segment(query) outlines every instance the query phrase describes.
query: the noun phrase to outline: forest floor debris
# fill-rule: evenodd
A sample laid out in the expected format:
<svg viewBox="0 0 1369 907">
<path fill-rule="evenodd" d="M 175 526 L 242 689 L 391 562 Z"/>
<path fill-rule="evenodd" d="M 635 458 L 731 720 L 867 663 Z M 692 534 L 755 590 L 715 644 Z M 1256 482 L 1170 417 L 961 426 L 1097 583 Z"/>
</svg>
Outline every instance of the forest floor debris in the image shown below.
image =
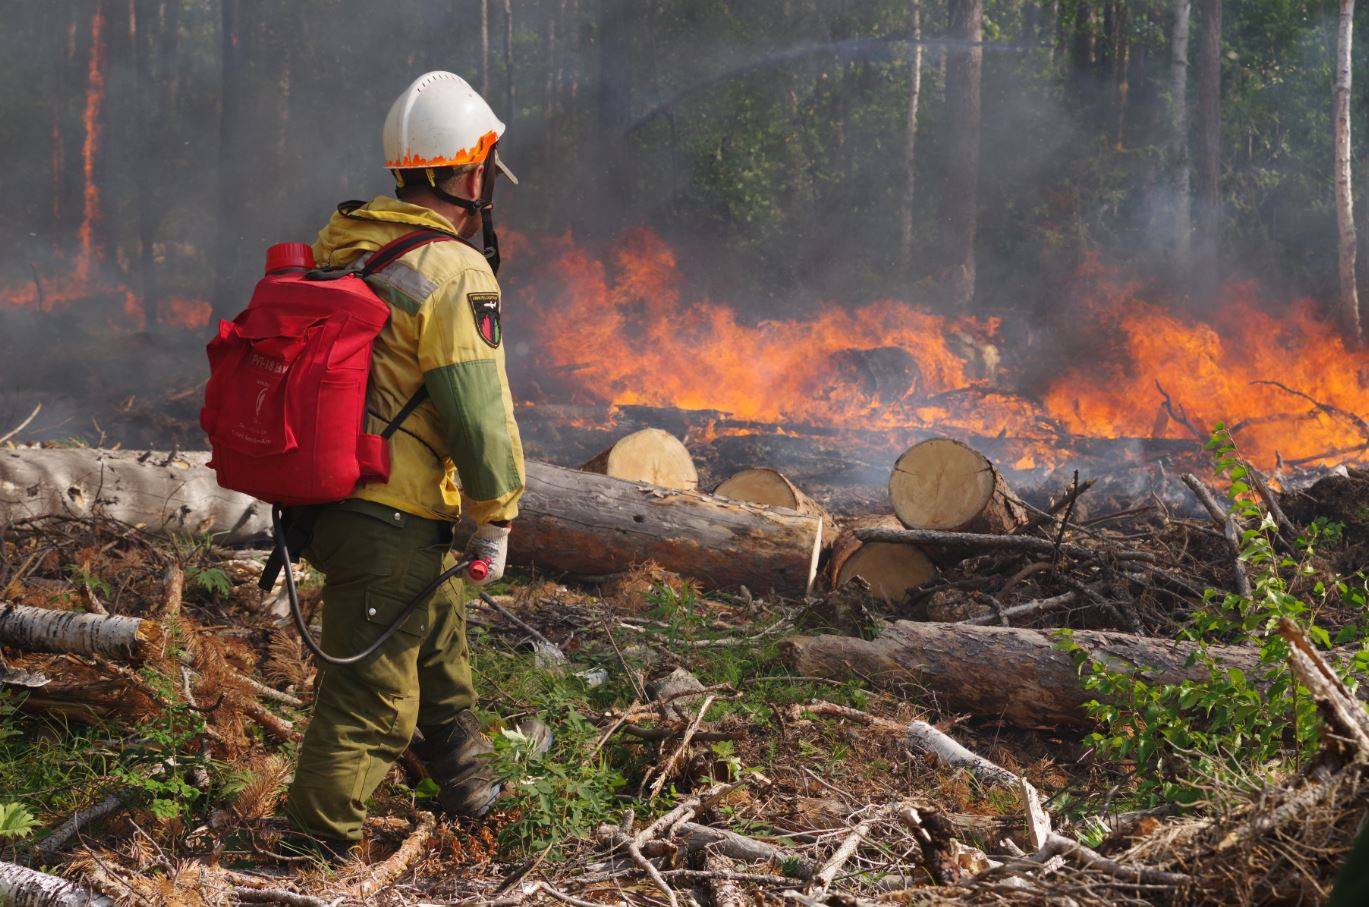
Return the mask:
<svg viewBox="0 0 1369 907">
<path fill-rule="evenodd" d="M 1071 506 L 1026 528 L 1045 544 L 983 545 L 968 535 L 937 578 L 903 602 L 880 601 L 856 584 L 809 602 L 711 594 L 652 566 L 579 588 L 522 574 L 494 589 L 497 608 L 473 602 L 467 615 L 483 709 L 509 793 L 487 820 L 467 824 L 442 817 L 418 763 L 401 761 L 375 798 L 363 845 L 333 869 L 292 852 L 277 811 L 307 714 L 314 669 L 292 629 L 262 604 L 251 556 L 190 537 L 164 539 L 107 519 L 49 518 L 10 525 L 0 537 L 0 621 L 4 656 L 0 714 L 0 880 L 10 894 L 51 888 L 72 903 L 281 904 L 765 903 L 1224 903 L 1322 899 L 1369 806 L 1365 712 L 1323 660 L 1328 647 L 1279 624 L 1295 672 L 1315 697 L 1327 728 L 1314 749 L 1243 780 L 1215 771 L 1196 799 L 1137 806 L 1138 761 L 1104 755 L 1066 728 L 1021 730 L 986 715 L 948 713 L 936 689 L 884 689 L 867 677 L 797 673 L 781 643 L 793 631 L 877 636 L 897 619 L 1142 632 L 1173 639 L 1207 606 L 1202 589 L 1234 589 L 1238 575 L 1222 508 L 1203 523 L 1153 505 L 1071 523 Z M 1338 537 L 1323 523 L 1321 542 L 1282 594 L 1297 595 L 1356 565 L 1361 540 Z M 1365 605 L 1352 586 L 1322 598 L 1318 624 L 1349 639 L 1361 633 Z M 511 727 L 537 713 L 557 730 L 553 752 L 541 757 Z M 318 578 L 305 571 L 304 609 L 316 619 Z M 1297 499 L 1286 508 L 1305 531 L 1314 504 Z M 1070 596 L 1047 609 L 1023 605 Z M 1255 590 L 1271 592 L 1253 568 Z"/>
</svg>

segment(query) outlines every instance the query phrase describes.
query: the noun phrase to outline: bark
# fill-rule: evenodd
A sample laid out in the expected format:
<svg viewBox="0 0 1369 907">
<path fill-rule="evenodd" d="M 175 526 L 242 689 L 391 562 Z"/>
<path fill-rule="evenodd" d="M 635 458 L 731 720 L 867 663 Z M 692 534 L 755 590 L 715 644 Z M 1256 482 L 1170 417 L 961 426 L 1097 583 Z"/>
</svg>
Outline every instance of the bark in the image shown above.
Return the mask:
<svg viewBox="0 0 1369 907">
<path fill-rule="evenodd" d="M 1357 291 L 1356 260 L 1357 248 L 1353 201 L 1352 150 L 1350 113 L 1351 101 L 1354 0 L 1341 0 L 1337 36 L 1336 68 L 1333 95 L 1334 105 L 1333 128 L 1335 190 L 1338 236 L 1339 306 L 1345 329 L 1352 341 L 1357 342 L 1362 338 Z"/>
<path fill-rule="evenodd" d="M 165 631 L 154 621 L 122 616 L 106 616 L 17 605 L 0 604 L 0 644 L 24 650 L 57 652 L 88 655 L 103 655 L 139 663 L 161 652 Z"/>
<path fill-rule="evenodd" d="M 889 494 L 896 516 L 905 527 L 916 529 L 963 530 L 997 533 L 1006 532 L 1026 522 L 1028 515 L 1024 505 L 987 458 L 967 445 L 949 438 L 934 438 L 916 444 L 903 453 L 895 463 L 889 481 Z"/>
<path fill-rule="evenodd" d="M 269 534 L 269 507 L 255 499 L 220 488 L 206 465 L 209 454 L 200 451 L 176 454 L 88 449 L 31 449 L 0 450 L 0 525 L 22 519 L 50 516 L 88 517 L 99 515 L 158 532 L 173 531 L 214 535 L 221 544 L 242 544 L 265 539 Z"/>
<path fill-rule="evenodd" d="M 908 102 L 904 152 L 905 190 L 901 212 L 901 248 L 902 262 L 905 272 L 910 270 L 914 256 L 913 244 L 914 217 L 916 146 L 921 85 L 921 75 L 923 48 L 921 41 L 921 0 L 913 0 L 911 7 L 911 32 L 912 44 L 910 64 L 911 85 Z"/>
<path fill-rule="evenodd" d="M 660 429 L 649 428 L 628 434 L 581 466 L 582 470 L 631 481 L 646 482 L 666 488 L 681 490 L 692 490 L 698 487 L 698 474 L 692 458 L 682 442 L 674 436 Z"/>
<path fill-rule="evenodd" d="M 514 97 L 513 38 L 514 33 L 512 0 L 504 0 L 503 6 L 504 16 L 504 31 L 503 58 L 505 73 L 505 92 L 503 118 L 507 128 L 512 128 L 515 114 Z"/>
<path fill-rule="evenodd" d="M 84 886 L 50 875 L 7 862 L 0 862 L 0 902 L 10 907 L 113 907 L 114 901 Z"/>
<path fill-rule="evenodd" d="M 490 49 L 489 40 L 489 0 L 480 0 L 481 81 L 480 95 L 488 99 L 489 89 L 489 53 Z"/>
<path fill-rule="evenodd" d="M 1198 51 L 1197 150 L 1195 171 L 1198 207 L 1197 259 L 1194 263 L 1207 278 L 1208 290 L 1214 289 L 1220 243 L 1220 158 L 1221 30 L 1222 0 L 1199 0 L 1201 26 Z"/>
<path fill-rule="evenodd" d="M 1189 125 L 1187 95 L 1188 87 L 1188 49 L 1191 14 L 1191 0 L 1174 0 L 1174 18 L 1171 35 L 1170 94 L 1171 155 L 1173 170 L 1173 250 L 1176 262 L 1182 269 L 1189 256 L 1191 238 L 1191 180 L 1189 154 Z"/>
<path fill-rule="evenodd" d="M 716 487 L 712 493 L 719 496 L 766 506 L 787 508 L 805 515 L 817 517 L 823 521 L 823 547 L 831 546 L 838 534 L 835 521 L 823 506 L 807 495 L 779 471 L 768 468 L 755 468 L 736 473 Z"/>
<path fill-rule="evenodd" d="M 688 491 L 675 491 L 531 461 L 527 462 L 527 484 L 511 543 L 510 562 L 557 572 L 597 575 L 616 573 L 647 561 L 715 588 L 729 589 L 745 585 L 758 595 L 771 589 L 785 595 L 802 595 L 811 588 L 821 544 L 821 522 L 818 518 Z M 179 453 L 175 457 L 131 451 L 17 449 L 0 452 L 0 525 L 27 517 L 103 515 L 156 530 L 214 533 L 222 544 L 263 543 L 269 536 L 269 508 L 254 499 L 218 488 L 204 452 Z"/>
<path fill-rule="evenodd" d="M 1083 705 L 1098 694 L 1085 689 L 1072 656 L 1058 649 L 1053 635 L 1039 630 L 946 623 L 897 621 L 873 641 L 844 636 L 791 637 L 780 644 L 783 656 L 796 673 L 844 680 L 856 677 L 892 690 L 930 690 L 943 712 L 964 712 L 984 718 L 1004 720 L 1023 728 L 1088 725 Z M 1206 678 L 1203 666 L 1186 664 L 1194 645 L 1113 632 L 1075 630 L 1072 638 L 1093 658 L 1117 669 L 1146 668 L 1153 683 L 1165 684 Z M 1254 678 L 1259 675 L 1259 654 L 1256 649 L 1217 645 L 1208 651 L 1222 665 L 1239 668 Z"/>
<path fill-rule="evenodd" d="M 647 561 L 717 588 L 734 589 L 744 585 L 757 594 L 770 589 L 785 595 L 803 595 L 811 588 L 821 544 L 821 522 L 817 518 L 689 491 L 674 491 L 531 461 L 527 463 L 527 484 L 510 544 L 510 562 L 551 571 L 593 575 L 615 573 Z"/>
<path fill-rule="evenodd" d="M 949 281 L 953 307 L 969 309 L 975 297 L 978 176 L 980 153 L 980 99 L 982 56 L 982 0 L 949 0 L 950 38 L 961 41 L 950 53 L 946 78 L 947 136 L 947 231 L 951 242 L 950 259 L 953 268 Z"/>
</svg>

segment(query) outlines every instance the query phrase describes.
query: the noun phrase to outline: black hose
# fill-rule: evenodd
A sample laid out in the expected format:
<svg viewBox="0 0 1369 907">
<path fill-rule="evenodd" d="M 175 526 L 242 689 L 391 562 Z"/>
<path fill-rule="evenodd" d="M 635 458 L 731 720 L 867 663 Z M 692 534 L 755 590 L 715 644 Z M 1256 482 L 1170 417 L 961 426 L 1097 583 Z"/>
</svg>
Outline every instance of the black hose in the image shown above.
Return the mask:
<svg viewBox="0 0 1369 907">
<path fill-rule="evenodd" d="M 272 523 L 275 545 L 284 565 L 284 580 L 294 622 L 305 645 L 316 657 L 327 664 L 338 665 L 354 664 L 370 657 L 397 632 L 400 627 L 436 590 L 470 566 L 472 559 L 463 560 L 441 573 L 408 602 L 398 616 L 390 623 L 376 640 L 360 652 L 346 657 L 328 655 L 315 640 L 308 629 L 300 606 L 281 520 L 283 508 L 277 505 L 272 507 Z M 489 604 L 494 604 L 486 593 L 478 592 L 479 596 Z"/>
</svg>

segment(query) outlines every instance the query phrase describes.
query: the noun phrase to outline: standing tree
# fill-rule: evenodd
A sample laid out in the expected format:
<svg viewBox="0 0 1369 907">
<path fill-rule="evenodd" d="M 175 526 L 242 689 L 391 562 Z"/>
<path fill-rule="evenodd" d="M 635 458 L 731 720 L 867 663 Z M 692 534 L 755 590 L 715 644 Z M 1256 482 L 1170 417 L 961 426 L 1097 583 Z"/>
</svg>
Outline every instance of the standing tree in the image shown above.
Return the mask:
<svg viewBox="0 0 1369 907">
<path fill-rule="evenodd" d="M 904 160 L 906 183 L 901 215 L 901 251 L 902 263 L 905 273 L 909 270 L 913 256 L 912 252 L 914 219 L 915 173 L 918 110 L 920 100 L 923 47 L 921 40 L 921 0 L 911 0 L 911 84 L 908 102 Z"/>
<path fill-rule="evenodd" d="M 1182 270 L 1188 260 L 1191 237 L 1191 193 L 1189 152 L 1188 85 L 1188 50 L 1191 13 L 1191 0 L 1175 0 L 1171 40 L 1170 93 L 1171 149 L 1173 205 L 1172 236 L 1174 261 Z"/>
<path fill-rule="evenodd" d="M 1197 113 L 1198 117 L 1196 183 L 1198 206 L 1198 258 L 1195 264 L 1201 269 L 1208 296 L 1215 289 L 1220 243 L 1220 234 L 1221 72 L 1222 0 L 1199 0 L 1201 27 L 1197 59 L 1198 74 Z"/>
<path fill-rule="evenodd" d="M 503 53 L 505 74 L 505 93 L 503 117 L 507 127 L 511 127 L 514 119 L 514 75 L 513 52 L 513 37 L 514 33 L 512 0 L 504 0 L 503 8 L 504 12 L 504 32 Z"/>
<path fill-rule="evenodd" d="M 949 56 L 946 78 L 947 136 L 947 163 L 946 220 L 952 245 L 949 258 L 953 269 L 950 281 L 952 304 L 959 309 L 969 309 L 975 297 L 976 273 L 975 247 L 977 231 L 978 175 L 980 155 L 980 118 L 982 54 L 982 0 L 949 0 L 949 32 L 954 44 Z"/>
<path fill-rule="evenodd" d="M 1340 0 L 1333 102 L 1333 125 L 1335 192 L 1338 231 L 1339 307 L 1346 330 L 1353 342 L 1359 342 L 1362 338 L 1357 290 L 1356 263 L 1356 229 L 1354 219 L 1351 160 L 1351 133 L 1350 112 L 1352 69 L 1352 33 L 1354 0 Z"/>
</svg>

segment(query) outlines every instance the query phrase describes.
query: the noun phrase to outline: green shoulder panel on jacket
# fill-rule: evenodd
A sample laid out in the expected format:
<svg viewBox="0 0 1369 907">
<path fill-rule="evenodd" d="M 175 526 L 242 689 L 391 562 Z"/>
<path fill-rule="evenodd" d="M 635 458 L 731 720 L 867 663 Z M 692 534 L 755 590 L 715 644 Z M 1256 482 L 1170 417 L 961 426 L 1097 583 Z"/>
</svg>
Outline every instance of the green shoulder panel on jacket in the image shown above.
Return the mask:
<svg viewBox="0 0 1369 907">
<path fill-rule="evenodd" d="M 496 499 L 522 487 L 519 453 L 506 408 L 504 379 L 496 359 L 488 358 L 445 365 L 425 373 L 424 380 L 440 418 L 447 443 L 447 452 L 455 465 L 465 494 L 478 502 Z"/>
</svg>

